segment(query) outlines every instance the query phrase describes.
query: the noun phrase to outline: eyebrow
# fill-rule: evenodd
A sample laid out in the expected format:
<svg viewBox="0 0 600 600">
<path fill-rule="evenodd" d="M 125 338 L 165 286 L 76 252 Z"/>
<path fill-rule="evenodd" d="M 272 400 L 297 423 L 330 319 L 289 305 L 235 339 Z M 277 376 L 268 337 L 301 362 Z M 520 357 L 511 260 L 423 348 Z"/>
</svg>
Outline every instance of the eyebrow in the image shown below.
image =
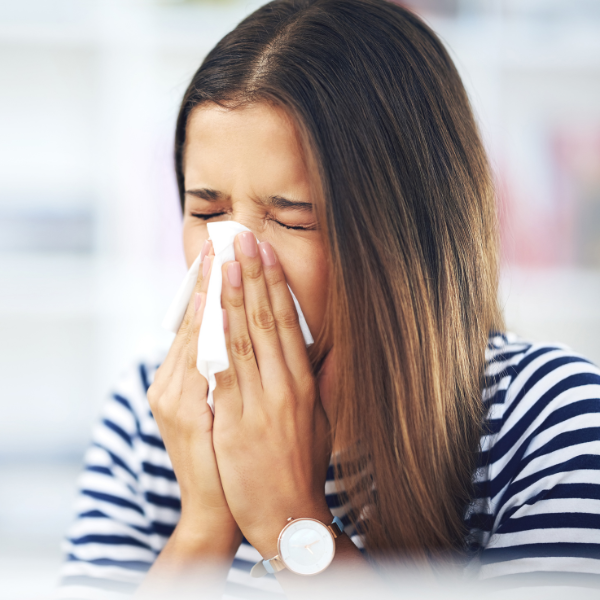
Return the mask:
<svg viewBox="0 0 600 600">
<path fill-rule="evenodd" d="M 264 205 L 280 209 L 289 209 L 303 211 L 312 211 L 313 207 L 313 203 L 290 199 L 277 195 L 273 195 L 266 198 L 261 198 L 260 201 Z M 206 188 L 186 190 L 184 194 L 192 196 L 211 202 L 216 202 L 230 199 L 228 196 L 217 190 Z"/>
</svg>

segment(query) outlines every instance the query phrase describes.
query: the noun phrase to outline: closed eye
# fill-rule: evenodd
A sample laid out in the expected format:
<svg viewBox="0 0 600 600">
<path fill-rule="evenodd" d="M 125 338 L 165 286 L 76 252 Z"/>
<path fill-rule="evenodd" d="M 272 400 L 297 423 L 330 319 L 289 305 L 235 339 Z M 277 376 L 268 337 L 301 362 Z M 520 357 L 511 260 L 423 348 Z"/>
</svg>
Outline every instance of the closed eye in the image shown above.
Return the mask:
<svg viewBox="0 0 600 600">
<path fill-rule="evenodd" d="M 275 219 L 271 218 L 268 220 L 271 220 L 278 224 L 279 226 L 289 230 L 302 230 L 307 231 L 316 230 L 317 228 L 316 223 L 315 225 L 303 226 L 295 225 L 297 226 L 287 225 Z M 207 221 L 212 218 L 222 216 L 228 213 L 224 211 L 225 212 L 209 213 L 190 213 L 192 217 L 198 218 L 202 220 Z"/>
<path fill-rule="evenodd" d="M 211 218 L 221 216 L 227 214 L 226 212 L 219 212 L 215 213 L 191 213 L 190 212 L 191 216 L 207 221 Z"/>
<path fill-rule="evenodd" d="M 274 222 L 278 224 L 278 225 L 287 229 L 296 230 L 301 230 L 308 231 L 317 229 L 316 225 L 304 226 L 290 226 L 273 219 Z"/>
</svg>

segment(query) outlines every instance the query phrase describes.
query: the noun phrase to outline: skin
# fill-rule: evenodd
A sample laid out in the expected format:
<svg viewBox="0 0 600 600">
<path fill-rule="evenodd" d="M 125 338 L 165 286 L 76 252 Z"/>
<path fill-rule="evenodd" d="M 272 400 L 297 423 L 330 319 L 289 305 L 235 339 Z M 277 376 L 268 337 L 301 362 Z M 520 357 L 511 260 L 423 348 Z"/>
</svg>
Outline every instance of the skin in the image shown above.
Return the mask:
<svg viewBox="0 0 600 600">
<path fill-rule="evenodd" d="M 313 201 L 310 195 L 309 183 L 302 152 L 297 140 L 293 124 L 282 110 L 261 104 L 250 108 L 229 110 L 214 106 L 197 108 L 189 118 L 185 159 L 185 184 L 188 191 L 207 189 L 221 192 L 222 199 L 211 202 L 191 193 L 186 194 L 183 227 L 183 237 L 185 256 L 189 267 L 201 251 L 208 234 L 205 221 L 193 214 L 226 213 L 209 220 L 214 221 L 231 219 L 241 223 L 253 231 L 260 241 L 268 241 L 273 248 L 288 282 L 299 301 L 311 332 L 319 332 L 323 323 L 328 283 L 328 273 L 323 240 L 310 205 Z M 309 204 L 305 211 L 297 208 L 279 209 L 265 204 L 272 195 Z M 280 223 L 292 227 L 313 228 L 305 230 L 284 228 Z"/>
<path fill-rule="evenodd" d="M 147 395 L 181 489 L 182 509 L 180 521 L 140 589 L 140 595 L 169 595 L 176 583 L 188 582 L 194 591 L 212 589 L 218 595 L 243 534 L 265 559 L 277 555 L 277 538 L 289 517 L 312 517 L 328 524 L 333 520 L 325 500 L 324 484 L 331 451 L 329 431 L 327 393 L 334 353 L 330 351 L 322 380 L 315 381 L 287 282 L 294 290 L 313 335 L 323 326 L 328 278 L 323 239 L 314 218 L 308 175 L 293 124 L 282 110 L 263 103 L 233 111 L 212 105 L 196 108 L 189 119 L 185 157 L 185 204 L 183 234 L 186 259 L 189 266 L 201 251 L 206 255 L 183 324 Z M 233 219 L 246 225 L 260 241 L 248 232 L 237 235 L 234 246 L 236 261 L 224 264 L 222 302 L 230 368 L 217 376 L 214 418 L 205 401 L 208 383 L 196 370 L 197 343 L 213 256 L 206 225 L 208 214 L 211 220 Z M 336 542 L 336 556 L 331 566 L 322 574 L 306 578 L 284 570 L 276 576 L 291 596 L 335 588 L 343 565 L 352 565 L 352 575 L 364 584 L 373 576 L 360 553 L 344 534 Z"/>
</svg>

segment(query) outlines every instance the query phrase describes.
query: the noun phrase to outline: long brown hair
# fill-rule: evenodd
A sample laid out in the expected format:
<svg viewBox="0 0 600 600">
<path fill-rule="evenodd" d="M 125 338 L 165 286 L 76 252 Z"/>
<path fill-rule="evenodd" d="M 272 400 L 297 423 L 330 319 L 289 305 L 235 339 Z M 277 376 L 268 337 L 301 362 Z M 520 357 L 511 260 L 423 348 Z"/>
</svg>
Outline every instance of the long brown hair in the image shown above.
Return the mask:
<svg viewBox="0 0 600 600">
<path fill-rule="evenodd" d="M 494 195 L 487 161 L 467 97 L 457 71 L 439 39 L 423 21 L 401 6 L 382 0 L 274 0 L 247 17 L 207 55 L 185 94 L 177 122 L 175 151 L 177 178 L 183 206 L 184 192 L 183 166 L 187 121 L 193 107 L 209 102 L 231 107 L 264 101 L 283 107 L 295 120 L 312 176 L 317 212 L 329 255 L 331 289 L 324 328 L 310 352 L 316 371 L 325 356 L 324 340 L 332 340 L 336 351 L 336 437 L 349 451 L 340 468 L 353 520 L 361 527 L 367 549 L 382 557 L 397 552 L 417 558 L 441 556 L 465 548 L 464 512 L 472 492 L 471 485 L 481 432 L 484 354 L 489 333 L 504 327 L 497 300 L 497 231 Z M 356 461 L 368 458 L 368 475 L 356 477 Z"/>
</svg>

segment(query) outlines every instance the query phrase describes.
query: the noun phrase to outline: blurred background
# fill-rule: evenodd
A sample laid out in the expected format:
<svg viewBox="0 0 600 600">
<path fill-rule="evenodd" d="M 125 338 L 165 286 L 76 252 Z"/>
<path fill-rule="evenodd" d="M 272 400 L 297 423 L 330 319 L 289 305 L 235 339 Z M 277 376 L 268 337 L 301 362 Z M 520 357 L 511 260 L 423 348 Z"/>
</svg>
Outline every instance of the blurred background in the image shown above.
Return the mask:
<svg viewBox="0 0 600 600">
<path fill-rule="evenodd" d="M 0 0 L 0 381 L 0 595 L 4 598 L 44 598 L 50 593 L 61 558 L 59 541 L 69 523 L 76 478 L 93 422 L 113 381 L 134 360 L 170 343 L 170 336 L 160 329 L 160 321 L 185 271 L 180 239 L 180 219 L 171 155 L 175 117 L 184 89 L 208 50 L 262 0 L 195 1 L 107 0 Z M 496 175 L 503 240 L 502 298 L 510 330 L 537 341 L 561 341 L 600 364 L 600 0 L 411 0 L 407 3 L 430 23 L 451 51 L 469 92 Z M 23 579 L 25 564 L 35 570 Z"/>
</svg>

